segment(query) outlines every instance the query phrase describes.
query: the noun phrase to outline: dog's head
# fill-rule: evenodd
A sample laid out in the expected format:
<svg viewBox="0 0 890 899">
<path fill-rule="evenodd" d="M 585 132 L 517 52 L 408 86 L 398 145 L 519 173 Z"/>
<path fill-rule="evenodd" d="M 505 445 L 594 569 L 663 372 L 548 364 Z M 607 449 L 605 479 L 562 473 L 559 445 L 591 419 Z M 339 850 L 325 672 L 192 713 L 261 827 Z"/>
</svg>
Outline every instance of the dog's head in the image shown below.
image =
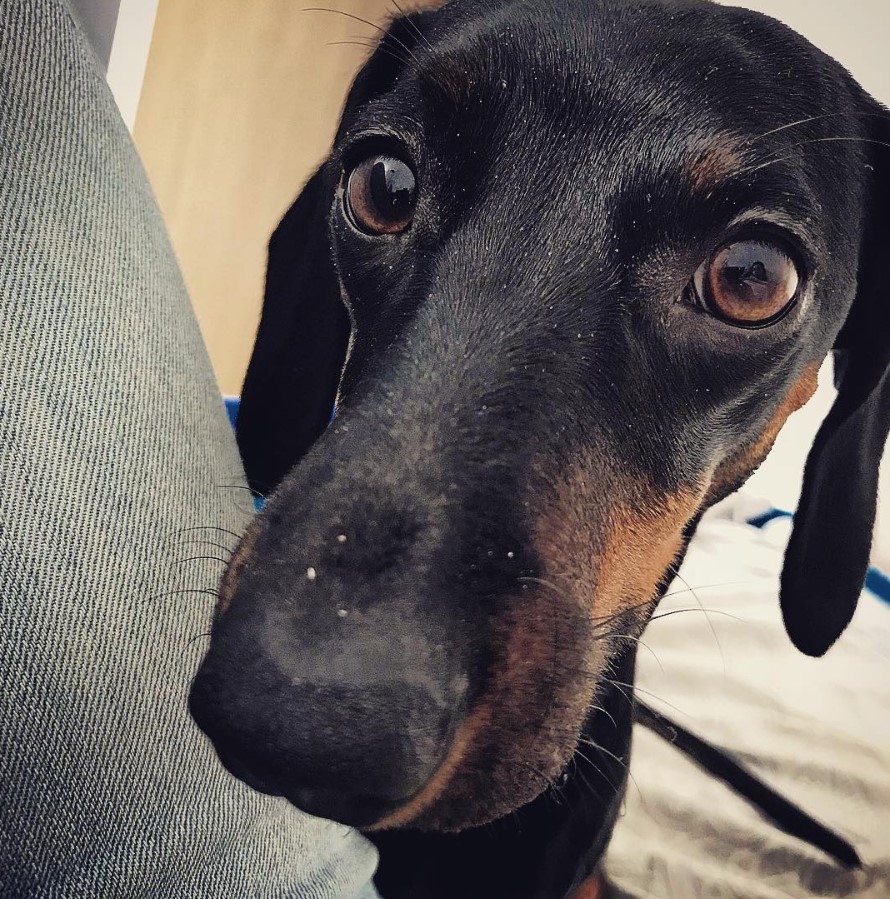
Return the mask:
<svg viewBox="0 0 890 899">
<path fill-rule="evenodd" d="M 223 584 L 209 652 L 193 688 L 192 709 L 233 771 L 307 810 L 359 826 L 456 830 L 500 818 L 542 793 L 571 760 L 586 716 L 610 689 L 609 672 L 634 645 L 704 509 L 738 487 L 763 460 L 787 417 L 811 396 L 821 362 L 837 351 L 840 394 L 811 454 L 782 582 L 783 611 L 791 638 L 807 654 L 824 653 L 851 619 L 868 563 L 879 460 L 888 428 L 890 189 L 890 119 L 839 66 L 785 27 L 754 13 L 700 2 L 456 1 L 437 11 L 398 18 L 354 82 L 333 149 L 271 238 L 265 307 L 243 397 L 238 436 L 250 480 L 271 497 L 234 554 Z"/>
</svg>

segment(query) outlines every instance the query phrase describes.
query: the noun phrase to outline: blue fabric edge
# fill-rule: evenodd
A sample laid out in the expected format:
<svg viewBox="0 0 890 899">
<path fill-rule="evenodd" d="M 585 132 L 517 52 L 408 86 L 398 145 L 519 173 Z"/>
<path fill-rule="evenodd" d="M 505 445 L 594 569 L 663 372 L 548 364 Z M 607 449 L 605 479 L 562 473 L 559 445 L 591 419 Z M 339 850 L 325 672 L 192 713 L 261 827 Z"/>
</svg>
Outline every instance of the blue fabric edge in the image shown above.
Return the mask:
<svg viewBox="0 0 890 899">
<path fill-rule="evenodd" d="M 237 422 L 240 409 L 240 397 L 236 396 L 223 396 L 225 409 L 230 425 L 235 433 L 237 433 Z M 253 493 L 253 501 L 254 511 L 258 512 L 265 506 L 266 502 L 265 497 Z"/>
<path fill-rule="evenodd" d="M 878 568 L 871 566 L 867 573 L 864 587 L 886 604 L 890 605 L 890 578 Z M 787 511 L 779 509 L 771 509 L 747 521 L 751 526 L 761 529 L 771 522 L 781 518 L 793 519 L 793 514 Z"/>
</svg>

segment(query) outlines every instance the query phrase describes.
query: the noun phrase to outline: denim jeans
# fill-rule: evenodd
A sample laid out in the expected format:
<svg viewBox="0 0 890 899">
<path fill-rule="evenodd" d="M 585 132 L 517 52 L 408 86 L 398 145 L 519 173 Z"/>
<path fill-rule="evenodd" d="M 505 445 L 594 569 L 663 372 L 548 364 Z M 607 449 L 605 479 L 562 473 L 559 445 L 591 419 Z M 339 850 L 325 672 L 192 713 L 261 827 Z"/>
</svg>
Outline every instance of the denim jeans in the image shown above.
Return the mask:
<svg viewBox="0 0 890 899">
<path fill-rule="evenodd" d="M 227 775 L 187 715 L 186 692 L 206 642 L 216 585 L 227 553 L 250 512 L 238 455 L 186 292 L 141 166 L 87 43 L 62 0 L 1 0 L 0 5 L 0 631 L 0 895 L 5 899 L 38 897 L 319 898 L 376 896 L 369 882 L 377 859 L 374 848 L 353 830 L 303 815 L 283 801 L 257 795 Z"/>
</svg>

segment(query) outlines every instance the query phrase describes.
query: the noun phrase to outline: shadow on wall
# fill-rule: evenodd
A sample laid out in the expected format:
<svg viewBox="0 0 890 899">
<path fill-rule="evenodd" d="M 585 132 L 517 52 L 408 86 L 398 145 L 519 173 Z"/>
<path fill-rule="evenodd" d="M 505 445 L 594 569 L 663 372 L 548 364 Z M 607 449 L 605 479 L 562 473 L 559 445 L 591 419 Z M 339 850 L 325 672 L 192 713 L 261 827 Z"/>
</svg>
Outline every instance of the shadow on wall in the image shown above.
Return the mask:
<svg viewBox="0 0 890 899">
<path fill-rule="evenodd" d="M 120 0 L 71 0 L 71 4 L 77 18 L 84 29 L 98 57 L 103 68 L 107 73 L 120 7 Z"/>
</svg>

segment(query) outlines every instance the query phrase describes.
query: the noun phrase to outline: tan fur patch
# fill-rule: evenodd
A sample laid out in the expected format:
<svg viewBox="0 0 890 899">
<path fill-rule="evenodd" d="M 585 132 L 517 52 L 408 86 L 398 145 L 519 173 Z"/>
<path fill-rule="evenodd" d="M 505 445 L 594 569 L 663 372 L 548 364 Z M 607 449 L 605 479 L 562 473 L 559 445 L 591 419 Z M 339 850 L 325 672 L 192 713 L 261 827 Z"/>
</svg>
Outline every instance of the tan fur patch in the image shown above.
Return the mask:
<svg viewBox="0 0 890 899">
<path fill-rule="evenodd" d="M 740 487 L 765 459 L 771 450 L 782 428 L 792 414 L 800 409 L 812 398 L 818 386 L 818 374 L 821 363 L 815 362 L 806 368 L 803 374 L 793 385 L 759 436 L 748 444 L 726 458 L 717 468 L 705 502 L 709 506 L 721 500 Z"/>
<path fill-rule="evenodd" d="M 695 159 L 689 168 L 688 173 L 694 189 L 700 192 L 710 191 L 719 185 L 745 164 L 745 157 L 739 146 L 729 136 L 716 141 L 712 141 Z"/>
<path fill-rule="evenodd" d="M 457 772 L 469 749 L 474 744 L 477 734 L 490 723 L 490 708 L 486 705 L 480 705 L 459 727 L 454 737 L 447 757 L 421 792 L 406 804 L 384 819 L 368 829 L 372 832 L 398 828 L 406 826 L 428 810 L 443 794 Z"/>
<path fill-rule="evenodd" d="M 444 762 L 420 794 L 375 827 L 375 831 L 411 825 L 443 831 L 486 821 L 461 822 L 461 816 L 483 794 L 489 797 L 484 810 L 490 821 L 534 799 L 568 763 L 597 686 L 610 660 L 610 649 L 595 637 L 599 627 L 617 614 L 652 601 L 658 586 L 682 546 L 684 527 L 697 511 L 705 490 L 689 490 L 667 497 L 630 480 L 606 486 L 599 477 L 595 459 L 580 464 L 552 490 L 546 513 L 538 520 L 536 548 L 545 561 L 547 578 L 528 583 L 508 611 L 497 621 L 487 643 L 500 651 L 482 698 L 458 730 Z M 636 614 L 640 625 L 646 619 L 644 608 Z"/>
<path fill-rule="evenodd" d="M 576 892 L 572 894 L 571 899 L 608 899 L 609 894 L 608 887 L 605 880 L 601 874 L 597 873 L 583 884 Z"/>
<path fill-rule="evenodd" d="M 600 567 L 600 586 L 596 599 L 597 618 L 608 618 L 616 615 L 637 603 L 654 600 L 658 586 L 668 572 L 682 547 L 684 529 L 697 512 L 703 499 L 703 492 L 690 489 L 662 497 L 653 496 L 648 506 L 642 509 L 616 506 L 608 543 Z"/>
<path fill-rule="evenodd" d="M 514 608 L 495 625 L 489 643 L 498 653 L 484 695 L 456 733 L 446 758 L 422 792 L 372 829 L 381 830 L 411 825 L 425 829 L 450 831 L 488 823 L 533 800 L 567 764 L 589 706 L 588 675 L 582 654 L 590 646 L 585 637 L 586 614 L 568 597 L 554 597 L 546 590 L 534 585 L 517 598 Z M 484 819 L 467 821 L 468 809 L 478 808 L 480 795 L 486 797 Z M 447 803 L 438 803 L 447 794 Z"/>
<path fill-rule="evenodd" d="M 563 481 L 557 489 L 557 498 L 550 512 L 539 524 L 536 543 L 539 553 L 560 585 L 570 590 L 589 607 L 598 626 L 635 606 L 653 599 L 658 585 L 681 548 L 684 528 L 697 512 L 705 489 L 686 488 L 673 495 L 666 495 L 630 478 L 614 476 L 605 484 L 594 464 L 581 462 Z"/>
</svg>

